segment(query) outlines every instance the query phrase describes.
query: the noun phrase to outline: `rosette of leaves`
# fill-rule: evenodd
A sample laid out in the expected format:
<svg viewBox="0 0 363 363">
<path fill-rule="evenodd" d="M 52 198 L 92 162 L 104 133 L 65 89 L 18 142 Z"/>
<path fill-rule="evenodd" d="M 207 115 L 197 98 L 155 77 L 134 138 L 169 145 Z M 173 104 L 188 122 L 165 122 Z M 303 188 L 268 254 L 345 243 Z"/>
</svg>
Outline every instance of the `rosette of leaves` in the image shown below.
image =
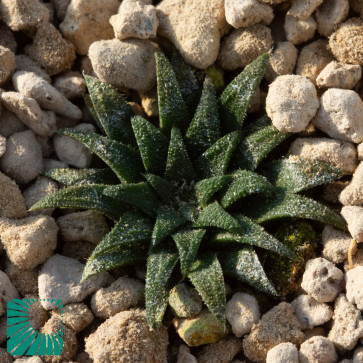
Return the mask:
<svg viewBox="0 0 363 363">
<path fill-rule="evenodd" d="M 294 257 L 294 252 L 264 229 L 264 225 L 281 218 L 306 218 L 344 228 L 345 224 L 341 217 L 323 205 L 298 193 L 343 176 L 341 171 L 325 163 L 300 159 L 281 159 L 259 166 L 264 157 L 290 135 L 277 131 L 265 114 L 246 128 L 243 124 L 249 104 L 264 74 L 270 56 L 265 53 L 248 66 L 229 84 L 218 99 L 212 80 L 206 76 L 201 94 L 192 70 L 185 64 L 174 69 L 168 59 L 160 52 L 156 52 L 158 102 L 160 117 L 158 126 L 135 114 L 117 89 L 90 76 L 85 76 L 89 92 L 86 102 L 103 135 L 77 130 L 65 129 L 58 132 L 82 143 L 101 159 L 109 167 L 102 169 L 55 169 L 45 174 L 68 186 L 56 193 L 45 197 L 33 206 L 32 210 L 47 208 L 81 208 L 98 210 L 114 222 L 113 228 L 95 248 L 84 269 L 83 280 L 100 272 L 123 266 L 141 266 L 146 262 L 146 309 L 149 326 L 160 327 L 167 306 L 169 290 L 182 280 L 189 281 L 196 289 L 212 314 L 225 323 L 225 298 L 224 275 L 236 278 L 265 293 L 276 295 L 276 290 L 267 277 L 257 252 L 265 250 L 290 258 Z M 257 166 L 263 175 L 255 171 Z"/>
</svg>

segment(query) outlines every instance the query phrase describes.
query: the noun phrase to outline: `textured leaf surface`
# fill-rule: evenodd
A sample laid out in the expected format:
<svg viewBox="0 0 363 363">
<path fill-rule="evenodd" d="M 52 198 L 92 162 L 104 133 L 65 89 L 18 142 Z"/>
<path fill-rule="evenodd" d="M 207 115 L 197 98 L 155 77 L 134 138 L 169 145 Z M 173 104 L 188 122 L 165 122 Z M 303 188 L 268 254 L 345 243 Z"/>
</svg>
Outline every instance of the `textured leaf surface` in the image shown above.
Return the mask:
<svg viewBox="0 0 363 363">
<path fill-rule="evenodd" d="M 103 126 L 95 109 L 90 96 L 88 94 L 84 94 L 83 97 L 84 100 L 87 107 L 96 123 L 101 133 L 104 135 L 106 134 Z"/>
<path fill-rule="evenodd" d="M 215 143 L 220 137 L 220 127 L 216 94 L 212 80 L 208 77 L 206 77 L 202 94 L 200 101 L 193 119 L 188 128 L 185 141 L 188 148 L 194 156 L 200 155 Z"/>
<path fill-rule="evenodd" d="M 176 244 L 178 249 L 180 261 L 181 271 L 184 277 L 187 275 L 191 267 L 194 262 L 201 242 L 205 234 L 206 230 L 200 229 L 194 229 L 190 230 L 185 230 L 175 233 L 172 237 Z"/>
<path fill-rule="evenodd" d="M 167 283 L 174 268 L 178 260 L 178 254 L 173 251 L 160 249 L 152 252 L 149 256 L 147 262 L 147 268 L 145 292 L 147 317 L 148 325 L 152 327 L 158 328 L 161 326 L 163 317 L 168 303 L 169 288 L 168 288 Z"/>
<path fill-rule="evenodd" d="M 180 130 L 185 131 L 189 122 L 188 112 L 185 104 L 174 72 L 167 58 L 160 52 L 155 52 L 156 60 L 156 66 L 158 83 L 157 86 L 159 111 L 160 123 L 160 128 L 168 135 L 174 125 L 180 129 Z"/>
<path fill-rule="evenodd" d="M 299 158 L 290 158 L 275 161 L 269 164 L 264 167 L 264 173 L 269 180 L 276 186 L 284 189 L 288 192 L 294 193 L 312 188 L 318 185 L 324 184 L 341 178 L 345 173 L 341 170 L 333 166 L 321 161 L 306 160 Z"/>
<path fill-rule="evenodd" d="M 189 274 L 188 277 L 213 315 L 222 322 L 225 323 L 225 312 L 226 300 L 224 283 L 223 272 L 220 264 L 217 258 L 216 254 L 208 254 L 197 260 L 193 265 Z"/>
<path fill-rule="evenodd" d="M 181 180 L 185 180 L 190 182 L 195 179 L 195 173 L 192 164 L 190 160 L 186 149 L 179 129 L 174 127 L 171 132 L 171 138 L 168 152 L 167 163 L 165 174 L 165 178 L 169 181 L 176 182 L 180 182 Z"/>
<path fill-rule="evenodd" d="M 165 135 L 148 121 L 139 116 L 136 116 L 131 119 L 132 126 L 135 134 L 144 166 L 147 172 L 157 174 L 161 174 L 165 171 L 167 154 L 168 152 L 168 141 Z"/>
<path fill-rule="evenodd" d="M 104 194 L 104 190 L 109 186 L 95 185 L 89 185 L 85 186 L 76 186 L 62 189 L 55 193 L 47 196 L 43 198 L 32 206 L 31 211 L 47 208 L 73 208 L 92 209 L 97 210 L 103 213 L 113 220 L 119 219 L 124 211 L 123 206 L 116 200 Z"/>
<path fill-rule="evenodd" d="M 202 178 L 208 178 L 213 176 L 224 175 L 228 167 L 232 154 L 236 147 L 240 139 L 239 136 L 239 132 L 234 132 L 224 136 L 209 148 L 197 159 L 196 163 L 196 167 L 199 173 Z"/>
<path fill-rule="evenodd" d="M 98 118 L 101 123 L 106 134 L 112 139 L 125 144 L 134 144 L 135 142 L 134 135 L 131 127 L 130 118 L 135 115 L 131 107 L 120 93 L 112 86 L 103 82 L 97 78 L 84 75 L 94 109 L 97 114 Z"/>
<path fill-rule="evenodd" d="M 45 172 L 44 171 L 44 175 L 68 186 L 77 185 L 100 184 L 115 184 L 119 183 L 119 181 L 113 172 L 109 168 L 105 169 L 81 169 L 61 168 L 58 169 L 52 169 Z"/>
<path fill-rule="evenodd" d="M 121 182 L 135 182 L 140 180 L 140 174 L 143 170 L 142 162 L 139 154 L 131 147 L 94 133 L 91 133 L 78 130 L 68 130 L 66 129 L 58 131 L 63 135 L 71 137 L 80 142 L 87 147 L 107 164 L 115 173 Z"/>
<path fill-rule="evenodd" d="M 224 209 L 228 207 L 238 200 L 246 196 L 257 193 L 269 193 L 273 190 L 273 186 L 262 176 L 251 171 L 245 170 L 238 170 L 233 176 L 233 180 L 224 194 L 221 200 L 221 204 Z"/>
<path fill-rule="evenodd" d="M 247 246 L 221 254 L 220 259 L 223 270 L 226 275 L 239 279 L 261 291 L 276 296 L 277 294 L 275 289 L 268 279 L 260 262 L 256 253 L 252 247 Z"/>
<path fill-rule="evenodd" d="M 243 229 L 236 219 L 234 218 L 221 207 L 219 203 L 216 201 L 209 205 L 201 211 L 196 222 L 195 223 L 195 227 L 214 227 L 223 229 L 232 232 L 243 233 Z"/>
<path fill-rule="evenodd" d="M 176 199 L 178 190 L 177 189 L 174 184 L 173 184 L 169 182 L 165 179 L 157 175 L 149 174 L 144 174 L 145 178 L 155 191 L 158 196 L 162 202 L 163 201 L 166 205 L 172 205 Z"/>
<path fill-rule="evenodd" d="M 309 198 L 294 194 L 285 193 L 282 191 L 271 197 L 261 196 L 256 196 L 253 201 L 246 210 L 246 214 L 258 223 L 262 223 L 275 220 L 281 218 L 289 218 L 294 217 L 310 219 L 335 226 L 342 229 L 346 229 L 346 224 L 342 217 L 335 213 L 325 206 Z"/>
<path fill-rule="evenodd" d="M 150 216 L 156 215 L 158 202 L 157 198 L 153 191 L 146 182 L 143 182 L 135 184 L 121 184 L 109 187 L 104 190 L 104 194 L 111 197 L 115 200 L 122 202 L 128 203 L 134 206 Z"/>
<path fill-rule="evenodd" d="M 226 88 L 222 94 L 220 99 L 222 107 L 224 122 L 228 131 L 235 131 L 240 129 L 247 113 L 247 110 L 254 95 L 260 83 L 265 72 L 266 67 L 269 61 L 269 54 L 266 53 L 262 55 L 244 69 Z"/>
</svg>

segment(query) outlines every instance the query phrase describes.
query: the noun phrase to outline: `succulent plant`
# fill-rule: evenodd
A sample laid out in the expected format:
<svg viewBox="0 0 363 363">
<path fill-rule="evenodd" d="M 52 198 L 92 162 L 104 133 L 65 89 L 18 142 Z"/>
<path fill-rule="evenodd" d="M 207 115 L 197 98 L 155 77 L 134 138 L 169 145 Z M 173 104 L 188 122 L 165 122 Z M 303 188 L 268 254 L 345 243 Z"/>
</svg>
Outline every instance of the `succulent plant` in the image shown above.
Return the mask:
<svg viewBox="0 0 363 363">
<path fill-rule="evenodd" d="M 156 55 L 158 100 L 160 117 L 159 126 L 135 114 L 123 96 L 114 88 L 93 77 L 85 76 L 89 94 L 85 100 L 103 135 L 77 130 L 65 129 L 58 132 L 82 143 L 107 164 L 108 168 L 78 170 L 74 169 L 54 169 L 45 174 L 68 186 L 56 193 L 45 197 L 33 206 L 32 210 L 57 207 L 96 209 L 115 222 L 113 228 L 97 246 L 88 260 L 83 273 L 83 280 L 100 272 L 123 266 L 140 266 L 146 262 L 146 307 L 148 324 L 153 327 L 160 327 L 168 302 L 169 291 L 181 281 L 191 282 L 212 314 L 225 323 L 225 298 L 224 275 L 236 278 L 265 293 L 276 295 L 276 290 L 266 275 L 258 255 L 265 250 L 293 259 L 294 252 L 262 227 L 280 218 L 305 218 L 345 228 L 343 219 L 325 206 L 298 193 L 321 184 L 341 178 L 343 172 L 325 163 L 294 158 L 277 160 L 259 165 L 265 156 L 290 135 L 277 130 L 265 114 L 245 127 L 243 123 L 250 102 L 264 74 L 270 56 L 265 53 L 248 66 L 229 84 L 218 99 L 211 79 L 206 75 L 198 106 L 199 92 L 198 83 L 192 71 L 185 63 L 174 69 L 164 54 L 158 51 Z M 193 117 L 189 116 L 196 109 Z"/>
</svg>

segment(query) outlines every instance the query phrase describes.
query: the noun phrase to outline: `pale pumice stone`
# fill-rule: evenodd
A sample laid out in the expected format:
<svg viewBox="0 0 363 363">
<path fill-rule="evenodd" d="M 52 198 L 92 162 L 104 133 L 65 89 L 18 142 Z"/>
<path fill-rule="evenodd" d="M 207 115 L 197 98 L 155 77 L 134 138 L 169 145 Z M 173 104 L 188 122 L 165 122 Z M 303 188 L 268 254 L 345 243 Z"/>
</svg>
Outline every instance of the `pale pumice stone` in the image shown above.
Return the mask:
<svg viewBox="0 0 363 363">
<path fill-rule="evenodd" d="M 324 363 L 335 363 L 338 358 L 335 348 L 332 342 L 328 338 L 321 336 L 315 336 L 306 341 L 300 346 L 299 357 L 299 363 L 311 363 L 315 362 Z"/>
<path fill-rule="evenodd" d="M 0 85 L 1 85 L 8 81 L 11 77 L 15 70 L 15 54 L 9 49 L 1 45 L 0 46 Z"/>
<path fill-rule="evenodd" d="M 363 207 L 359 206 L 344 206 L 341 211 L 341 213 L 348 225 L 348 229 L 353 238 L 359 243 L 359 242 L 363 242 Z"/>
<path fill-rule="evenodd" d="M 305 19 L 300 19 L 290 15 L 286 15 L 285 20 L 284 28 L 286 33 L 287 40 L 295 45 L 303 43 L 313 38 L 316 30 L 317 26 L 316 22 L 313 16 L 311 16 Z"/>
<path fill-rule="evenodd" d="M 268 351 L 266 359 L 266 363 L 299 363 L 299 358 L 298 351 L 295 345 L 291 343 L 281 343 L 276 346 Z"/>
<path fill-rule="evenodd" d="M 354 173 L 351 182 L 341 192 L 339 196 L 339 201 L 344 205 L 359 205 L 363 204 L 363 162 L 361 161 Z"/>
<path fill-rule="evenodd" d="M 347 233 L 336 229 L 328 225 L 324 227 L 322 235 L 322 243 L 324 247 L 322 252 L 322 256 L 326 259 L 335 263 L 339 263 L 343 262 L 347 259 L 348 251 L 350 245 L 352 240 L 351 236 Z"/>
<path fill-rule="evenodd" d="M 348 271 L 345 276 L 346 282 L 346 296 L 349 302 L 353 303 L 359 310 L 363 310 L 363 278 L 362 280 L 363 272 L 363 266 L 357 266 Z"/>
<path fill-rule="evenodd" d="M 286 14 L 296 17 L 296 18 L 305 19 L 308 17 L 322 4 L 323 0 L 293 0 L 292 5 Z"/>
</svg>

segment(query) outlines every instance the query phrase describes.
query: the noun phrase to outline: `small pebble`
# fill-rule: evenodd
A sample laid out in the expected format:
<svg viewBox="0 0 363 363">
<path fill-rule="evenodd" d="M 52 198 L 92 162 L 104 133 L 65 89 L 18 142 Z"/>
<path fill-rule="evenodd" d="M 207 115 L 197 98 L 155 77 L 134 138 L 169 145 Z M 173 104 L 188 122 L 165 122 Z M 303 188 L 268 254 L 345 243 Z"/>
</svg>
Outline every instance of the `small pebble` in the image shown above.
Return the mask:
<svg viewBox="0 0 363 363">
<path fill-rule="evenodd" d="M 351 269 L 347 272 L 345 276 L 346 282 L 346 296 L 348 301 L 356 306 L 359 310 L 363 310 L 363 282 L 362 278 L 363 274 L 363 266 L 356 266 L 355 268 Z"/>
<path fill-rule="evenodd" d="M 348 229 L 353 238 L 359 243 L 359 242 L 363 242 L 363 207 L 359 206 L 344 206 L 341 211 L 341 215 L 343 216 L 346 221 L 348 225 Z"/>
<path fill-rule="evenodd" d="M 351 236 L 347 233 L 336 229 L 331 226 L 326 225 L 324 228 L 322 235 L 322 241 L 324 248 L 322 252 L 322 256 L 326 259 L 335 263 L 340 263 L 347 259 L 348 250 L 352 240 Z"/>
<path fill-rule="evenodd" d="M 358 347 L 354 350 L 353 361 L 352 363 L 363 363 L 363 346 L 359 346 L 361 347 Z"/>
<path fill-rule="evenodd" d="M 10 49 L 0 45 L 0 85 L 1 85 L 8 81 L 11 77 L 15 70 L 15 55 Z"/>
<path fill-rule="evenodd" d="M 281 343 L 276 346 L 268 351 L 266 359 L 266 363 L 299 363 L 299 358 L 298 351 L 295 345 L 291 343 Z"/>
<path fill-rule="evenodd" d="M 286 33 L 287 40 L 295 45 L 303 43 L 313 38 L 317 27 L 317 24 L 313 16 L 309 16 L 308 18 L 304 19 L 300 19 L 290 15 L 286 15 L 285 20 L 284 28 Z"/>
<path fill-rule="evenodd" d="M 54 87 L 68 99 L 78 98 L 83 96 L 86 91 L 86 83 L 81 73 L 80 72 L 72 71 L 57 77 L 54 83 Z"/>
<path fill-rule="evenodd" d="M 29 57 L 27 55 L 21 54 L 15 56 L 16 62 L 16 70 L 19 71 L 23 71 L 32 72 L 36 74 L 40 77 L 42 78 L 49 83 L 51 82 L 51 79 L 49 75 L 41 68 Z"/>
<path fill-rule="evenodd" d="M 302 344 L 300 348 L 299 355 L 299 363 L 333 363 L 337 361 L 338 357 L 333 344 L 330 340 L 322 336 L 316 336 L 309 339 Z"/>
<path fill-rule="evenodd" d="M 14 54 L 16 52 L 17 48 L 17 43 L 16 41 L 13 33 L 6 24 L 2 23 L 0 23 L 0 45 L 11 50 Z"/>
<path fill-rule="evenodd" d="M 6 266 L 5 271 L 8 276 L 11 280 L 13 284 L 22 296 L 32 295 L 34 296 L 38 296 L 38 269 L 37 267 L 33 269 L 29 270 L 25 270 L 21 269 L 16 265 L 9 260 L 6 262 Z"/>
<path fill-rule="evenodd" d="M 362 161 L 363 161 L 363 142 L 361 143 L 357 146 L 358 155 L 358 159 Z"/>
<path fill-rule="evenodd" d="M 344 205 L 359 205 L 363 204 L 363 162 L 361 161 L 354 173 L 351 182 L 342 191 L 339 196 L 339 201 Z"/>
<path fill-rule="evenodd" d="M 293 0 L 292 5 L 289 10 L 287 14 L 295 17 L 301 19 L 305 19 L 309 17 L 319 6 L 324 1 L 322 0 Z"/>
<path fill-rule="evenodd" d="M 190 349 L 187 345 L 183 344 L 181 344 L 179 348 L 177 359 L 177 362 L 175 363 L 198 363 L 197 359 L 190 353 Z"/>
<path fill-rule="evenodd" d="M 5 311 L 7 302 L 11 300 L 12 299 L 16 299 L 20 298 L 20 296 L 17 290 L 12 283 L 6 273 L 0 270 L 0 317 Z"/>
<path fill-rule="evenodd" d="M 17 132 L 24 131 L 27 129 L 23 122 L 21 122 L 17 116 L 12 112 L 5 108 L 2 109 L 0 120 L 0 135 L 1 135 L 7 138 L 11 136 L 13 134 Z"/>
</svg>

